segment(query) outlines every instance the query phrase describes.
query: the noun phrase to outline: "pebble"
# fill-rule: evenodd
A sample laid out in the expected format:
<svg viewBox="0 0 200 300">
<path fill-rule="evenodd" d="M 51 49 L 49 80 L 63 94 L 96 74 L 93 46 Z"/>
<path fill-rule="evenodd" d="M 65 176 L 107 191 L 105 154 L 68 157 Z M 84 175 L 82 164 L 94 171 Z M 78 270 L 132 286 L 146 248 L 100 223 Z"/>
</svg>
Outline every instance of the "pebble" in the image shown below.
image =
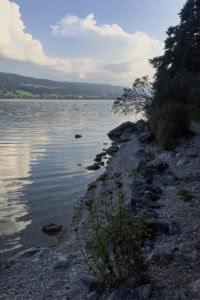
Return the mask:
<svg viewBox="0 0 200 300">
<path fill-rule="evenodd" d="M 58 261 L 55 263 L 54 268 L 54 269 L 58 269 L 63 270 L 67 269 L 69 266 L 68 258 L 64 256 L 58 256 Z"/>
<path fill-rule="evenodd" d="M 75 137 L 77 139 L 82 137 L 82 135 L 78 134 L 76 134 Z"/>
</svg>

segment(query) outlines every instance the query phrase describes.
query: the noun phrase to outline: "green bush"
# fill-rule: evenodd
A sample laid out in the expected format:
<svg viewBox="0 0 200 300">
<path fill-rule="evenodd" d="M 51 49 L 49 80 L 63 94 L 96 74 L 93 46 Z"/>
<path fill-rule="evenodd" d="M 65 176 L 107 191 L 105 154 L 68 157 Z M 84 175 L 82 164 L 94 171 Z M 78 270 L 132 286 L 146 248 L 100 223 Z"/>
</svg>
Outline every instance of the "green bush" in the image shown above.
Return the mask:
<svg viewBox="0 0 200 300">
<path fill-rule="evenodd" d="M 143 154 L 141 161 L 140 167 L 144 168 L 149 162 L 155 159 L 156 155 L 154 150 L 152 149 L 146 149 Z"/>
<path fill-rule="evenodd" d="M 141 175 L 138 169 L 136 168 L 134 168 L 131 170 L 131 174 L 130 174 L 132 177 L 132 182 L 131 187 L 134 187 L 138 181 L 141 177 Z"/>
<path fill-rule="evenodd" d="M 149 121 L 150 128 L 151 128 L 162 150 L 172 150 L 176 145 L 178 139 L 189 134 L 189 114 L 187 110 L 183 104 L 169 102 L 169 104 L 165 105 L 153 112 L 153 113 Z"/>
<path fill-rule="evenodd" d="M 90 211 L 90 223 L 89 244 L 90 246 L 88 251 L 82 249 L 81 251 L 84 258 L 85 262 L 89 269 L 90 273 L 97 277 L 106 287 L 119 287 L 121 283 L 122 283 L 131 277 L 135 278 L 135 284 L 145 279 L 146 281 L 146 274 L 147 268 L 144 262 L 142 251 L 142 249 L 144 238 L 148 237 L 149 231 L 145 222 L 140 219 L 133 218 L 131 212 L 126 209 L 121 198 L 115 204 L 111 199 L 108 203 L 104 203 L 98 208 L 94 205 Z"/>
</svg>

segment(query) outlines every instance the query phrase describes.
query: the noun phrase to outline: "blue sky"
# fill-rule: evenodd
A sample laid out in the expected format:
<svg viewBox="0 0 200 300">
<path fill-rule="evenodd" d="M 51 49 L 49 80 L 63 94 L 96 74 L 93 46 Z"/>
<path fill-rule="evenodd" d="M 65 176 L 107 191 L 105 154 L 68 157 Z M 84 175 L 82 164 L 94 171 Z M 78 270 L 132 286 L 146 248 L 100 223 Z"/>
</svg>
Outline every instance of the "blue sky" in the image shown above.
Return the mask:
<svg viewBox="0 0 200 300">
<path fill-rule="evenodd" d="M 165 32 L 169 26 L 176 25 L 179 21 L 178 15 L 186 0 L 83 0 L 17 0 L 13 1 L 7 0 L 0 0 L 0 25 L 1 29 L 0 44 L 0 71 L 7 72 L 12 72 L 24 75 L 66 81 L 72 81 L 106 83 L 129 86 L 136 77 L 146 75 L 153 76 L 153 70 L 148 62 L 149 58 L 163 54 L 163 42 L 165 38 Z"/>
</svg>

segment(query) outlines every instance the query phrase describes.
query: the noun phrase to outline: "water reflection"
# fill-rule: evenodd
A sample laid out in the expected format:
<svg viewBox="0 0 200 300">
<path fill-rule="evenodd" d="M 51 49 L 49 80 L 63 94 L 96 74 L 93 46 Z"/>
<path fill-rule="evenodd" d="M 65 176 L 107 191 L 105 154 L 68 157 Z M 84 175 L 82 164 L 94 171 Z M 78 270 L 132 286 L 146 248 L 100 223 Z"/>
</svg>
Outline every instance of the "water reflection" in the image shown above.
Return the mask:
<svg viewBox="0 0 200 300">
<path fill-rule="evenodd" d="M 82 101 L 37 100 L 23 101 L 6 100 L 0 102 L 0 252 L 22 246 L 29 247 L 36 245 L 45 246 L 52 243 L 52 238 L 41 232 L 40 227 L 50 221 L 59 222 L 65 226 L 70 223 L 74 205 L 86 189 L 89 182 L 93 180 L 101 173 L 102 169 L 95 172 L 89 172 L 84 168 L 93 162 L 95 155 L 103 150 L 105 142 L 109 143 L 106 133 L 126 119 L 111 114 L 112 101 Z M 78 133 L 83 137 L 77 140 L 73 137 Z"/>
<path fill-rule="evenodd" d="M 9 250 L 20 246 L 20 237 L 14 237 L 9 241 L 8 236 L 25 229 L 32 221 L 31 219 L 27 220 L 22 220 L 28 213 L 29 208 L 27 199 L 23 199 L 24 193 L 24 188 L 28 185 L 32 184 L 32 180 L 30 180 L 32 163 L 37 163 L 41 157 L 43 157 L 46 150 L 44 147 L 48 142 L 48 138 L 44 136 L 34 137 L 34 139 L 28 142 L 20 142 L 19 137 L 23 134 L 15 130 L 15 137 L 10 132 L 8 137 L 1 140 L 0 143 L 0 233 L 5 236 L 7 241 L 2 248 L 8 247 Z M 34 146 L 38 144 L 40 145 L 39 150 Z M 5 135 L 3 131 L 1 135 Z M 14 139 L 10 139 L 12 135 Z"/>
</svg>

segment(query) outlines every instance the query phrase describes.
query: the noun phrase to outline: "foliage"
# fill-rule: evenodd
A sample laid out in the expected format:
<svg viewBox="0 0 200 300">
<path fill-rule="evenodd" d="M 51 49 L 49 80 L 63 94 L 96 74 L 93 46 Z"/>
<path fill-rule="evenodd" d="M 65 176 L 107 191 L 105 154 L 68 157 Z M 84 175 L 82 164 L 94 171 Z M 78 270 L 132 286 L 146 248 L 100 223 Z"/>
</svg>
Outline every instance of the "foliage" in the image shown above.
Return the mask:
<svg viewBox="0 0 200 300">
<path fill-rule="evenodd" d="M 148 78 L 144 77 L 135 81 L 132 89 L 125 89 L 123 95 L 114 102 L 113 109 L 116 112 L 120 112 L 124 114 L 143 111 L 148 120 L 151 118 L 152 114 L 157 115 L 156 111 L 164 105 L 166 107 L 167 104 L 180 103 L 188 106 L 188 109 L 195 106 L 200 103 L 200 0 L 187 0 L 179 15 L 180 15 L 180 23 L 176 26 L 169 27 L 167 31 L 167 37 L 164 44 L 164 54 L 158 57 L 153 58 L 150 61 L 156 71 L 155 75 L 155 79 L 153 83 L 149 83 Z M 157 135 L 161 140 L 161 135 L 165 130 L 163 139 L 171 140 L 171 135 L 163 127 Z M 162 143 L 165 148 L 165 141 Z"/>
<path fill-rule="evenodd" d="M 143 154 L 140 164 L 140 168 L 144 168 L 149 162 L 155 159 L 156 155 L 155 156 L 155 151 L 152 149 L 146 149 Z"/>
<path fill-rule="evenodd" d="M 135 283 L 141 281 L 144 276 L 143 276 L 147 269 L 144 263 L 142 252 L 143 239 L 149 236 L 149 231 L 145 222 L 140 219 L 134 219 L 130 212 L 124 206 L 122 198 L 119 198 L 116 204 L 111 200 L 105 203 L 105 202 L 98 208 L 94 205 L 90 211 L 90 242 L 89 253 L 82 249 L 82 254 L 90 272 L 97 277 L 105 286 L 112 287 L 117 287 L 131 276 L 136 279 Z"/>
<path fill-rule="evenodd" d="M 130 186 L 134 187 L 140 178 L 141 176 L 139 170 L 137 168 L 133 168 L 131 173 L 132 177 L 132 185 Z"/>
<path fill-rule="evenodd" d="M 155 79 L 153 86 L 155 91 L 153 102 L 153 107 L 154 109 L 170 102 L 176 102 L 190 104 L 195 104 L 200 102 L 200 0 L 188 0 L 184 6 L 180 13 L 180 24 L 176 26 L 167 28 L 167 37 L 165 41 L 165 51 L 162 56 L 153 58 L 150 62 L 156 70 Z"/>
<path fill-rule="evenodd" d="M 151 128 L 162 150 L 172 150 L 176 144 L 178 139 L 188 134 L 189 132 L 189 114 L 187 110 L 184 105 L 177 103 L 173 104 L 169 103 L 154 111 L 151 118 L 149 122 Z"/>
<path fill-rule="evenodd" d="M 121 97 L 117 98 L 114 102 L 113 107 L 113 111 L 116 113 L 120 113 L 126 115 L 134 112 L 136 113 L 140 113 L 140 112 L 144 113 L 145 117 L 147 118 L 150 116 L 151 112 L 151 105 L 152 101 L 153 91 L 152 85 L 147 76 L 145 76 L 141 78 L 137 78 L 134 82 L 132 88 L 128 88 L 124 89 L 124 92 Z"/>
</svg>

